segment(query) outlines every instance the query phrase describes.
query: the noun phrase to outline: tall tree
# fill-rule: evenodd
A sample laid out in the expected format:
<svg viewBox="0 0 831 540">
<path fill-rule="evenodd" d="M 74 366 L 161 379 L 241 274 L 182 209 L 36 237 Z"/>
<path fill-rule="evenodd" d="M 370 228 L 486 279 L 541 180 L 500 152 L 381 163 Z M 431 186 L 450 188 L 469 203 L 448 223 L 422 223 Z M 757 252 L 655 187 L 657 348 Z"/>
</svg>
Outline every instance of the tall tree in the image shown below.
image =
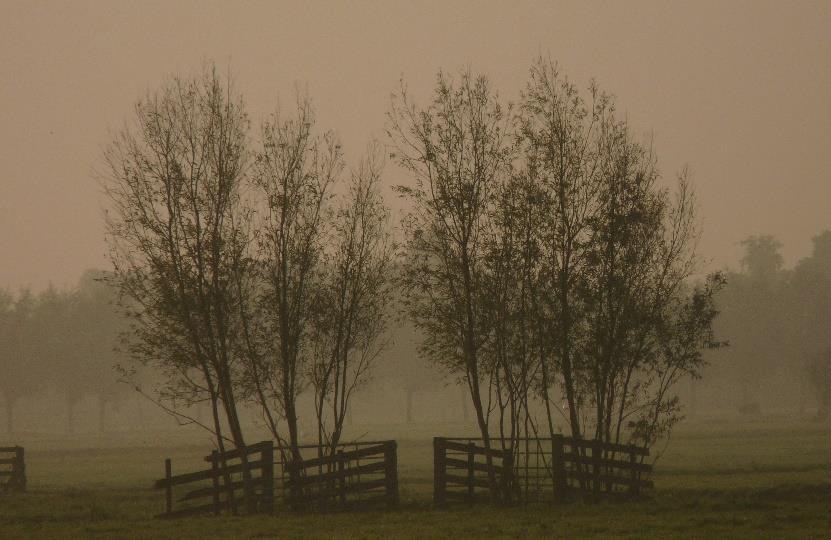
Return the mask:
<svg viewBox="0 0 831 540">
<path fill-rule="evenodd" d="M 98 270 L 87 270 L 81 277 L 77 290 L 73 295 L 75 298 L 71 324 L 75 343 L 78 350 L 78 362 L 65 380 L 66 391 L 73 391 L 81 395 L 92 394 L 98 399 L 98 428 L 102 433 L 106 428 L 105 415 L 107 406 L 116 407 L 125 397 L 129 387 L 119 381 L 118 365 L 123 365 L 125 360 L 119 350 L 119 337 L 124 331 L 126 321 L 117 310 L 117 290 L 112 286 L 110 273 Z"/>
<path fill-rule="evenodd" d="M 538 58 L 532 66 L 519 108 L 518 121 L 519 138 L 523 157 L 523 173 L 539 190 L 539 211 L 544 217 L 539 225 L 540 255 L 537 269 L 540 292 L 535 297 L 537 347 L 541 373 L 541 393 L 547 412 L 549 433 L 554 433 L 554 417 L 560 412 L 549 394 L 560 377 L 567 404 L 566 416 L 573 436 L 579 438 L 584 434 L 579 413 L 585 397 L 584 379 L 581 375 L 579 346 L 585 331 L 585 309 L 581 292 L 586 286 L 588 259 L 593 240 L 592 224 L 598 210 L 597 198 L 601 187 L 603 167 L 609 158 L 605 149 L 614 120 L 614 107 L 610 98 L 592 84 L 586 98 L 557 68 L 550 60 Z"/>
<path fill-rule="evenodd" d="M 787 370 L 782 370 L 782 358 L 788 355 L 790 349 L 799 344 L 786 339 L 791 332 L 784 329 L 790 325 L 789 317 L 785 315 L 789 302 L 789 272 L 784 270 L 780 242 L 770 235 L 755 235 L 744 239 L 740 244 L 743 249 L 741 270 L 728 273 L 728 284 L 718 297 L 723 313 L 719 323 L 720 331 L 730 336 L 731 347 L 728 353 L 729 361 L 720 369 L 711 370 L 709 375 L 716 379 L 724 379 L 740 389 L 736 394 L 738 410 L 747 413 L 760 411 L 762 395 L 773 393 L 773 387 L 788 377 Z M 821 291 L 821 287 L 810 293 L 814 295 Z M 809 351 L 802 349 L 803 354 Z"/>
<path fill-rule="evenodd" d="M 103 154 L 106 167 L 104 186 L 111 204 L 107 217 L 107 233 L 115 281 L 132 324 L 125 336 L 129 353 L 137 362 L 153 366 L 167 376 L 154 398 L 171 413 L 181 416 L 178 406 L 209 400 L 213 415 L 211 428 L 222 451 L 228 438 L 237 447 L 245 445 L 238 407 L 236 374 L 239 369 L 240 299 L 236 282 L 249 269 L 249 215 L 243 202 L 242 178 L 248 155 L 248 120 L 241 97 L 235 93 L 230 78 L 222 78 L 211 65 L 201 75 L 191 78 L 176 77 L 136 103 L 134 119 L 118 132 Z"/>
<path fill-rule="evenodd" d="M 770 394 L 781 395 L 783 389 L 795 389 L 800 397 L 798 403 L 801 410 L 805 405 L 805 387 L 813 388 L 817 401 L 819 418 L 826 417 L 831 413 L 831 339 L 826 329 L 831 316 L 831 231 L 826 230 L 812 238 L 813 246 L 811 254 L 797 263 L 787 284 L 787 300 L 784 304 L 785 309 L 779 309 L 778 326 L 785 332 L 776 332 L 777 337 L 787 345 L 787 350 L 782 350 L 777 359 L 777 378 Z M 805 362 L 805 370 L 793 370 L 794 365 L 801 359 Z M 795 372 L 802 376 L 794 382 Z"/>
<path fill-rule="evenodd" d="M 270 429 L 277 440 L 288 444 L 294 459 L 300 459 L 297 399 L 308 383 L 306 376 L 312 352 L 310 342 L 318 291 L 324 278 L 324 248 L 327 222 L 331 217 L 332 190 L 344 167 L 341 146 L 333 132 L 317 133 L 311 104 L 307 97 L 299 97 L 294 115 L 284 116 L 278 111 L 261 125 L 261 145 L 256 154 L 252 175 L 253 190 L 262 200 L 261 217 L 257 224 L 257 282 L 246 287 L 258 296 L 256 314 L 247 319 L 245 330 L 248 365 L 247 371 L 248 391 L 261 406 Z M 281 420 L 287 424 L 288 440 L 279 426 Z"/>
<path fill-rule="evenodd" d="M 681 373 L 697 373 L 704 361 L 700 351 L 715 344 L 710 327 L 716 314 L 711 297 L 721 285 L 721 276 L 712 276 L 701 289 L 689 289 L 688 282 L 695 270 L 697 230 L 691 189 L 684 173 L 679 180 L 675 198 L 658 184 L 660 179 L 650 147 L 633 139 L 626 123 L 616 118 L 614 101 L 591 83 L 585 97 L 549 60 L 539 59 L 534 64 L 518 111 L 518 135 L 522 152 L 521 171 L 537 189 L 541 218 L 538 227 L 539 260 L 535 268 L 538 304 L 534 307 L 540 364 L 540 388 L 552 434 L 555 409 L 548 390 L 556 385 L 562 386 L 568 410 L 566 416 L 573 436 L 580 437 L 592 432 L 595 439 L 616 441 L 625 436 L 649 445 L 661 433 L 679 418 L 672 389 Z"/>
<path fill-rule="evenodd" d="M 85 359 L 83 337 L 79 332 L 79 317 L 84 317 L 79 308 L 79 296 L 75 290 L 58 290 L 50 285 L 38 298 L 35 316 L 35 325 L 37 333 L 37 354 L 51 366 L 44 378 L 64 398 L 65 428 L 67 433 L 72 434 L 76 430 L 75 414 L 77 406 L 86 395 L 90 385 L 89 373 L 85 371 Z M 95 372 L 94 377 L 101 375 Z"/>
<path fill-rule="evenodd" d="M 486 448 L 490 448 L 489 417 L 490 381 L 482 350 L 490 333 L 485 313 L 487 301 L 483 284 L 485 243 L 484 237 L 498 185 L 508 173 L 512 148 L 504 110 L 486 77 L 465 71 L 456 80 L 439 72 L 432 102 L 424 109 L 419 108 L 410 100 L 403 82 L 388 114 L 388 134 L 393 142 L 398 163 L 411 173 L 412 182 L 397 189 L 412 208 L 403 221 L 406 255 L 403 266 L 404 306 L 415 325 L 425 336 L 421 352 L 465 382 L 469 390 L 478 426 Z M 490 480 L 493 495 L 498 494 L 492 473 Z"/>
<path fill-rule="evenodd" d="M 541 226 L 546 218 L 543 214 L 539 186 L 526 174 L 510 174 L 497 188 L 489 226 L 485 235 L 485 250 L 483 279 L 485 315 L 491 326 L 491 336 L 483 345 L 484 364 L 493 383 L 493 391 L 498 411 L 498 423 L 500 438 L 505 448 L 514 447 L 520 437 L 534 436 L 538 434 L 536 423 L 531 413 L 532 403 L 544 373 L 541 369 L 540 360 L 541 341 L 539 337 L 539 297 L 543 290 L 540 284 L 540 264 Z"/>
<path fill-rule="evenodd" d="M 389 231 L 388 212 L 380 195 L 381 163 L 377 148 L 371 148 L 369 154 L 351 174 L 347 194 L 343 196 L 335 214 L 324 259 L 325 272 L 318 293 L 318 303 L 313 329 L 314 352 L 311 366 L 310 381 L 314 393 L 319 445 L 333 453 L 340 439 L 352 395 L 368 378 L 373 365 L 384 348 L 388 317 L 392 316 L 391 301 L 391 280 L 393 249 Z"/>
<path fill-rule="evenodd" d="M 14 413 L 19 399 L 40 390 L 46 370 L 37 346 L 39 335 L 36 317 L 36 300 L 30 291 L 23 289 L 15 299 L 8 291 L 0 289 L 0 367 L 4 375 L 0 380 L 0 392 L 3 396 L 6 416 L 6 432 L 11 435 L 14 431 Z"/>
</svg>

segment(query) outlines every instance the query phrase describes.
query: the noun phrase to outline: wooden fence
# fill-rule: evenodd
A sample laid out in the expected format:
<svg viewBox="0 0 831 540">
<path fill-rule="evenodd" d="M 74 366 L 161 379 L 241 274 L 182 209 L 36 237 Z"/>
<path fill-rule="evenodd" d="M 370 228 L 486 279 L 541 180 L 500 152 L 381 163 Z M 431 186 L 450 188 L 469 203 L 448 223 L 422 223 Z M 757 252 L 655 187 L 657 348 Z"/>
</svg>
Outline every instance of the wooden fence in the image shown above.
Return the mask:
<svg viewBox="0 0 831 540">
<path fill-rule="evenodd" d="M 328 448 L 324 449 L 316 445 L 304 445 L 299 447 L 302 460 L 294 462 L 285 456 L 278 464 L 281 469 L 280 477 L 282 497 L 289 507 L 296 510 L 328 510 L 336 508 L 365 507 L 380 503 L 390 507 L 397 506 L 399 499 L 397 464 L 397 442 L 391 441 L 339 444 L 333 456 Z M 318 456 L 303 458 L 304 453 Z"/>
<path fill-rule="evenodd" d="M 156 516 L 162 518 L 178 517 L 206 513 L 219 514 L 222 510 L 229 509 L 235 512 L 240 508 L 245 508 L 249 512 L 274 512 L 274 447 L 272 441 L 266 441 L 243 448 L 227 451 L 223 454 L 216 450 L 204 458 L 210 465 L 210 469 L 173 476 L 170 458 L 165 460 L 165 478 L 155 481 L 154 488 L 165 490 L 165 512 Z M 184 488 L 185 492 L 174 497 L 174 491 L 182 491 Z M 174 509 L 174 498 L 178 507 Z M 251 473 L 258 473 L 255 477 Z M 210 499 L 207 503 L 202 501 Z"/>
<path fill-rule="evenodd" d="M 636 497 L 644 489 L 653 487 L 653 482 L 643 477 L 652 473 L 652 465 L 642 462 L 649 454 L 649 449 L 637 446 L 608 443 L 600 441 L 576 439 L 557 435 L 553 440 L 553 474 L 555 498 L 562 498 L 572 491 L 578 490 L 585 494 L 589 492 L 596 496 L 603 494 L 621 494 Z"/>
<path fill-rule="evenodd" d="M 434 503 L 443 505 L 450 499 L 470 501 L 483 498 L 508 502 L 514 500 L 525 501 L 550 499 L 558 502 L 574 494 L 582 496 L 636 496 L 644 489 L 652 487 L 652 481 L 642 478 L 651 472 L 652 466 L 642 462 L 649 453 L 646 448 L 628 445 L 620 445 L 589 440 L 578 440 L 560 435 L 547 438 L 524 438 L 513 441 L 496 438 L 491 440 L 491 464 L 489 468 L 486 458 L 486 450 L 479 438 L 434 438 Z M 497 491 L 495 497 L 490 485 L 494 480 Z"/>
<path fill-rule="evenodd" d="M 0 491 L 10 491 L 25 492 L 27 483 L 25 467 L 24 447 L 15 446 L 13 447 L 0 447 Z"/>
</svg>

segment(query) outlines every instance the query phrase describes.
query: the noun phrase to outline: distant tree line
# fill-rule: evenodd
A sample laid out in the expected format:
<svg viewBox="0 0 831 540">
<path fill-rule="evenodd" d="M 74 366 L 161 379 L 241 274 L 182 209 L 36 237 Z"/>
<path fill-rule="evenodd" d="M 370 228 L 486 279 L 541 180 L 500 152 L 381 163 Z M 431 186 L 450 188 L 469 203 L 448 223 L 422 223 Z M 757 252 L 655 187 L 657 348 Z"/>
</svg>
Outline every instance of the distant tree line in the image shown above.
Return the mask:
<svg viewBox="0 0 831 540">
<path fill-rule="evenodd" d="M 816 400 L 818 417 L 827 417 L 831 411 L 831 334 L 827 331 L 831 318 L 831 232 L 825 230 L 813 238 L 812 252 L 791 268 L 785 268 L 781 242 L 769 235 L 750 236 L 741 242 L 743 252 L 739 271 L 727 272 L 728 284 L 716 297 L 722 313 L 717 324 L 719 332 L 730 336 L 731 347 L 724 354 L 724 360 L 708 368 L 703 385 L 727 396 L 734 395 L 737 399 L 720 405 L 734 407 L 746 413 L 758 413 L 764 406 L 770 410 L 803 409 L 812 394 Z M 719 385 L 735 388 L 737 392 L 724 392 Z"/>
<path fill-rule="evenodd" d="M 82 276 L 78 285 L 70 290 L 59 290 L 51 287 L 37 295 L 26 289 L 16 294 L 0 289 L 0 392 L 5 410 L 7 434 L 15 431 L 15 412 L 20 400 L 52 390 L 63 397 L 67 433 L 75 431 L 75 409 L 79 402 L 90 395 L 98 399 L 98 428 L 104 430 L 106 407 L 116 405 L 125 398 L 128 388 L 118 384 L 118 374 L 115 367 L 121 360 L 117 351 L 117 340 L 124 321 L 115 308 L 115 291 L 103 280 L 105 273 L 98 271 L 88 271 Z"/>
</svg>

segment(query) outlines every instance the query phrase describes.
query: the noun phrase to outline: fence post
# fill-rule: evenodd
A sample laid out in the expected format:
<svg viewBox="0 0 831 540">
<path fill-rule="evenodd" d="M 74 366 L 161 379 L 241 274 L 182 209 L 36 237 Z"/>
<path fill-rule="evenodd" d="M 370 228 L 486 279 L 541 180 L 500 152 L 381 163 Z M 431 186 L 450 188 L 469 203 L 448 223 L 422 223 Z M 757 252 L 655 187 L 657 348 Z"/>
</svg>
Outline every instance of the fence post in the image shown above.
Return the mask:
<svg viewBox="0 0 831 540">
<path fill-rule="evenodd" d="M 596 500 L 599 500 L 601 486 L 600 483 L 601 466 L 602 444 L 601 440 L 595 440 L 592 445 L 593 475 L 593 490 Z"/>
<path fill-rule="evenodd" d="M 24 448 L 16 445 L 15 450 L 15 463 L 13 467 L 13 477 L 16 482 L 16 486 L 18 490 L 25 492 L 27 483 L 25 468 L 25 463 Z"/>
<path fill-rule="evenodd" d="M 274 513 L 274 445 L 273 440 L 265 441 L 261 454 L 262 468 L 261 466 L 262 490 L 261 503 L 262 507 L 261 511 L 269 513 Z"/>
<path fill-rule="evenodd" d="M 467 466 L 467 494 L 468 502 L 472 503 L 474 495 L 474 484 L 475 474 L 474 470 L 475 460 L 475 444 L 471 441 L 468 445 Z"/>
<path fill-rule="evenodd" d="M 252 468 L 251 463 L 252 454 L 256 452 L 255 448 L 251 446 L 245 446 L 237 448 L 240 452 L 240 464 L 242 467 L 242 475 L 241 475 L 243 494 L 243 501 L 246 514 L 252 514 L 256 512 L 257 508 L 257 498 L 255 495 L 251 475 Z M 233 481 L 231 481 L 231 489 L 233 492 Z"/>
<path fill-rule="evenodd" d="M 444 506 L 446 499 L 445 495 L 446 491 L 446 476 L 445 449 L 442 437 L 434 437 L 434 504 L 440 507 Z"/>
<path fill-rule="evenodd" d="M 343 450 L 338 450 L 337 453 L 338 486 L 338 494 L 340 503 L 343 504 L 346 502 L 346 474 L 345 476 L 346 463 Z"/>
<path fill-rule="evenodd" d="M 503 503 L 509 504 L 512 498 L 513 472 L 513 448 L 508 448 L 503 451 L 502 466 L 502 471 L 503 499 Z"/>
<path fill-rule="evenodd" d="M 634 450 L 630 450 L 629 454 L 630 472 L 631 483 L 630 486 L 630 493 L 633 497 L 637 497 L 639 495 L 640 479 L 638 471 L 635 469 L 637 468 L 636 457 Z"/>
<path fill-rule="evenodd" d="M 166 487 L 165 491 L 166 497 L 166 513 L 172 513 L 172 486 L 171 482 L 172 476 L 172 466 L 170 458 L 166 458 L 165 463 L 165 469 Z"/>
<path fill-rule="evenodd" d="M 397 507 L 399 500 L 399 490 L 397 472 L 397 444 L 395 440 L 386 442 L 384 454 L 385 466 L 387 504 L 391 507 Z"/>
<path fill-rule="evenodd" d="M 294 453 L 290 450 L 288 463 L 284 463 L 284 470 L 288 467 L 289 477 L 289 500 L 290 508 L 294 511 L 298 511 L 304 503 L 302 499 L 303 492 L 300 483 L 302 463 L 302 459 L 295 459 Z"/>
<path fill-rule="evenodd" d="M 212 481 L 213 493 L 213 511 L 215 515 L 219 515 L 220 511 L 220 489 L 219 474 L 220 476 L 219 467 L 219 455 L 217 450 L 212 450 L 211 455 Z"/>
<path fill-rule="evenodd" d="M 566 478 L 564 452 L 564 443 L 562 435 L 552 435 L 552 480 L 553 484 L 554 500 L 558 502 L 564 500 L 566 488 Z"/>
</svg>

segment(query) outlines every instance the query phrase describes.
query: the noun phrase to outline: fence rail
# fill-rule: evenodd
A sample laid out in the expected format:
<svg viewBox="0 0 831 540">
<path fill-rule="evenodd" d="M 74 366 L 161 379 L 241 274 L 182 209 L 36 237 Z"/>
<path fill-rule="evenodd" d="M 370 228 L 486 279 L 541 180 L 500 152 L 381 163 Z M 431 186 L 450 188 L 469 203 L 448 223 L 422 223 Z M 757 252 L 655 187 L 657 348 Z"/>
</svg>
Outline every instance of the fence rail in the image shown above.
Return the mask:
<svg viewBox="0 0 831 540">
<path fill-rule="evenodd" d="M 293 460 L 288 449 L 282 447 L 276 456 L 273 441 L 266 441 L 241 449 L 230 450 L 222 454 L 216 451 L 204 458 L 211 468 L 173 475 L 171 459 L 165 460 L 165 477 L 156 481 L 154 487 L 165 492 L 165 511 L 156 517 L 169 518 L 206 513 L 220 514 L 223 510 L 273 513 L 278 502 L 296 510 L 347 508 L 382 503 L 388 506 L 398 505 L 399 494 L 397 470 L 397 445 L 395 441 L 340 444 L 333 449 L 314 445 L 303 445 L 298 448 L 301 460 Z"/>
<path fill-rule="evenodd" d="M 165 489 L 165 512 L 156 516 L 160 518 L 171 518 L 206 513 L 218 514 L 222 511 L 230 509 L 234 512 L 243 507 L 250 512 L 272 512 L 274 508 L 274 449 L 272 441 L 265 441 L 244 448 L 227 451 L 223 453 L 215 451 L 203 459 L 211 465 L 210 469 L 176 475 L 172 475 L 172 464 L 169 458 L 165 460 L 165 477 L 155 482 L 154 489 Z M 177 498 L 174 497 L 174 487 L 188 486 L 187 490 Z M 192 504 L 193 501 L 202 501 L 211 498 L 209 503 Z M 191 503 L 174 509 L 174 503 Z M 229 461 L 240 461 L 230 465 Z M 259 455 L 259 459 L 251 459 Z M 258 472 L 258 476 L 251 475 Z"/>
<path fill-rule="evenodd" d="M 318 455 L 293 462 L 287 455 L 278 464 L 281 468 L 281 483 L 284 499 L 293 510 L 325 509 L 382 503 L 390 507 L 397 506 L 399 499 L 399 493 L 397 469 L 397 444 L 394 440 L 366 443 L 350 443 L 338 445 L 333 453 L 331 448 L 309 445 L 300 447 L 299 451 Z"/>
<path fill-rule="evenodd" d="M 569 491 L 579 490 L 584 493 L 590 492 L 596 496 L 603 494 L 622 494 L 636 496 L 644 489 L 653 487 L 653 482 L 642 477 L 652 472 L 652 466 L 641 461 L 650 454 L 648 449 L 636 446 L 605 443 L 600 441 L 576 439 L 558 436 L 554 438 L 554 457 L 553 457 L 555 485 L 558 491 L 555 496 L 562 497 Z"/>
<path fill-rule="evenodd" d="M 0 491 L 6 491 L 25 492 L 27 484 L 25 461 L 25 452 L 23 447 L 17 446 L 11 447 L 0 447 Z"/>
<path fill-rule="evenodd" d="M 634 496 L 653 485 L 651 481 L 642 477 L 652 472 L 652 466 L 642 462 L 649 453 L 648 449 L 637 446 L 598 442 L 556 435 L 548 438 L 492 439 L 489 451 L 479 438 L 434 438 L 434 502 L 441 506 L 449 499 L 472 501 L 485 497 L 500 501 L 550 499 L 560 501 L 572 494 L 597 497 L 608 495 Z"/>
</svg>

